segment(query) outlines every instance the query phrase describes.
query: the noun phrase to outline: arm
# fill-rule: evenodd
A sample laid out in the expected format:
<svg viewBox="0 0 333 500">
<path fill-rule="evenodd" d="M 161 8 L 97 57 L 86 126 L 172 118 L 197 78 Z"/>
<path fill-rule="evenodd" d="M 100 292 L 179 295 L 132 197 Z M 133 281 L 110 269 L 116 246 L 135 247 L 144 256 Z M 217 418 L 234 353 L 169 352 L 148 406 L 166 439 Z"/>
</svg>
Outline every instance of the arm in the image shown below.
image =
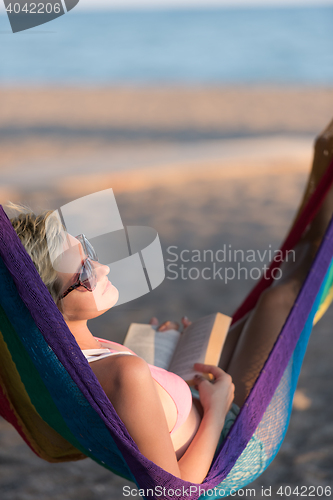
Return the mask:
<svg viewBox="0 0 333 500">
<path fill-rule="evenodd" d="M 163 408 L 147 364 L 141 358 L 132 356 L 118 356 L 114 358 L 106 358 L 91 365 L 103 388 L 142 454 L 159 466 L 170 473 L 185 480 L 194 482 L 201 483 L 207 474 L 213 458 L 223 425 L 225 416 L 231 403 L 229 377 L 217 367 L 208 370 L 216 377 L 215 385 L 202 381 L 197 382 L 205 413 L 197 433 L 183 457 L 177 462 L 175 453 L 170 436 Z M 221 405 L 221 396 L 225 401 Z M 226 392 L 229 397 L 224 397 Z M 222 376 L 223 381 L 218 378 Z"/>
<path fill-rule="evenodd" d="M 178 462 L 181 473 L 181 477 L 192 482 L 201 483 L 207 475 L 219 441 L 226 415 L 230 407 L 234 397 L 234 387 L 231 377 L 218 367 L 214 366 L 196 363 L 194 366 L 195 370 L 205 373 L 209 373 L 213 375 L 215 379 L 213 384 L 204 378 L 197 377 L 197 383 L 196 387 L 199 391 L 200 401 L 203 407 L 204 413 L 199 429 L 188 449 Z M 200 463 L 200 470 L 198 466 Z"/>
</svg>

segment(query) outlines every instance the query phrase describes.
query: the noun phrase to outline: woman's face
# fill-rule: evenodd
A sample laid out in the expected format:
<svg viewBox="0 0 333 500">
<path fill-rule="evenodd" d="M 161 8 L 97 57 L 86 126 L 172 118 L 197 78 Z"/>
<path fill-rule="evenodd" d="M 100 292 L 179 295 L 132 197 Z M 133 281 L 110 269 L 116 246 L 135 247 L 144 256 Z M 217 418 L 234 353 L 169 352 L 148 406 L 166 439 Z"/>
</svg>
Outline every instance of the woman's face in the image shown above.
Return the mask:
<svg viewBox="0 0 333 500">
<path fill-rule="evenodd" d="M 119 296 L 118 290 L 112 285 L 107 276 L 110 270 L 108 266 L 95 261 L 90 261 L 95 271 L 97 278 L 97 283 L 96 288 L 92 291 L 88 291 L 82 285 L 68 293 L 62 300 L 62 310 L 64 318 L 69 321 L 86 320 L 94 318 L 101 315 L 115 305 Z M 72 285 L 76 282 L 82 266 L 87 257 L 85 254 L 81 244 L 76 238 L 68 234 L 63 254 L 61 256 L 60 264 L 58 274 L 62 284 L 61 294 L 63 293 Z"/>
</svg>

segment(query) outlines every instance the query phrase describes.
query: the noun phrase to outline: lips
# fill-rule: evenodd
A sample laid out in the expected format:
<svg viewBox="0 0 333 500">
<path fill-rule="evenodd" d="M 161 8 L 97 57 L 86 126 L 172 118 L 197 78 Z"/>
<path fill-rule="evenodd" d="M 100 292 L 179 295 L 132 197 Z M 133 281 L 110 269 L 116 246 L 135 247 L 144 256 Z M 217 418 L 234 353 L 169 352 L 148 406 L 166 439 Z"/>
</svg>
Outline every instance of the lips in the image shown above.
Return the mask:
<svg viewBox="0 0 333 500">
<path fill-rule="evenodd" d="M 111 282 L 108 280 L 107 281 L 106 286 L 103 292 L 103 296 L 112 286 Z"/>
</svg>

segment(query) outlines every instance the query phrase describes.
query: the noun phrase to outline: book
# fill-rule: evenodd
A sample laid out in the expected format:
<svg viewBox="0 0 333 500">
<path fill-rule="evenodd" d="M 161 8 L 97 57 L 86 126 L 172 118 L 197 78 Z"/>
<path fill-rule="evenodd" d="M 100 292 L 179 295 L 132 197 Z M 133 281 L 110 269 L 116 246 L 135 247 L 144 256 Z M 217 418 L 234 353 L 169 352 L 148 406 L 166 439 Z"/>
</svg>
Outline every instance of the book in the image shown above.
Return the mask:
<svg viewBox="0 0 333 500">
<path fill-rule="evenodd" d="M 170 330 L 162 332 L 157 331 L 157 327 L 149 324 L 144 324 L 132 323 L 125 338 L 124 345 L 141 357 L 148 363 L 163 368 L 176 374 L 183 378 L 189 385 L 193 385 L 193 378 L 196 373 L 193 368 L 194 363 L 198 362 L 217 366 L 221 355 L 222 350 L 232 318 L 220 313 L 215 313 L 199 319 L 191 323 L 182 333 L 175 330 Z"/>
</svg>

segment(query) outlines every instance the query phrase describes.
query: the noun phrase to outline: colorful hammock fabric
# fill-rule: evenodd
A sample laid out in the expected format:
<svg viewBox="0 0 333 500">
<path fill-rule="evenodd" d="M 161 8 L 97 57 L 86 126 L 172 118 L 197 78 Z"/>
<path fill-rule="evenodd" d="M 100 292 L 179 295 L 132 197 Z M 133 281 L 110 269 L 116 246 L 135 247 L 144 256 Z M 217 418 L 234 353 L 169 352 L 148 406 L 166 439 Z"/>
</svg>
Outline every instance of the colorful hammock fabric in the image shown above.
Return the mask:
<svg viewBox="0 0 333 500">
<path fill-rule="evenodd" d="M 13 425 L 35 453 L 42 458 L 51 462 L 74 460 L 90 457 L 108 469 L 136 483 L 137 487 L 147 492 L 147 498 L 161 498 L 159 492 L 164 488 L 163 499 L 173 499 L 175 490 L 179 499 L 204 497 L 203 491 L 218 489 L 215 496 L 209 492 L 209 498 L 221 498 L 253 481 L 271 462 L 279 449 L 288 426 L 293 396 L 315 315 L 320 308 L 327 306 L 333 279 L 333 221 L 328 229 L 308 275 L 280 334 L 259 376 L 228 434 L 217 453 L 207 477 L 200 486 L 182 480 L 164 471 L 141 454 L 101 387 L 20 241 L 1 206 L 0 211 L 0 414 Z M 308 203 L 283 247 L 285 251 L 293 246 L 308 224 L 318 205 L 315 197 L 323 198 L 327 185 L 333 181 L 333 162 L 326 177 L 326 186 L 321 182 Z M 242 314 L 253 307 L 261 292 L 258 286 L 242 308 Z M 265 461 L 258 463 L 258 454 L 253 438 L 264 447 Z"/>
</svg>

